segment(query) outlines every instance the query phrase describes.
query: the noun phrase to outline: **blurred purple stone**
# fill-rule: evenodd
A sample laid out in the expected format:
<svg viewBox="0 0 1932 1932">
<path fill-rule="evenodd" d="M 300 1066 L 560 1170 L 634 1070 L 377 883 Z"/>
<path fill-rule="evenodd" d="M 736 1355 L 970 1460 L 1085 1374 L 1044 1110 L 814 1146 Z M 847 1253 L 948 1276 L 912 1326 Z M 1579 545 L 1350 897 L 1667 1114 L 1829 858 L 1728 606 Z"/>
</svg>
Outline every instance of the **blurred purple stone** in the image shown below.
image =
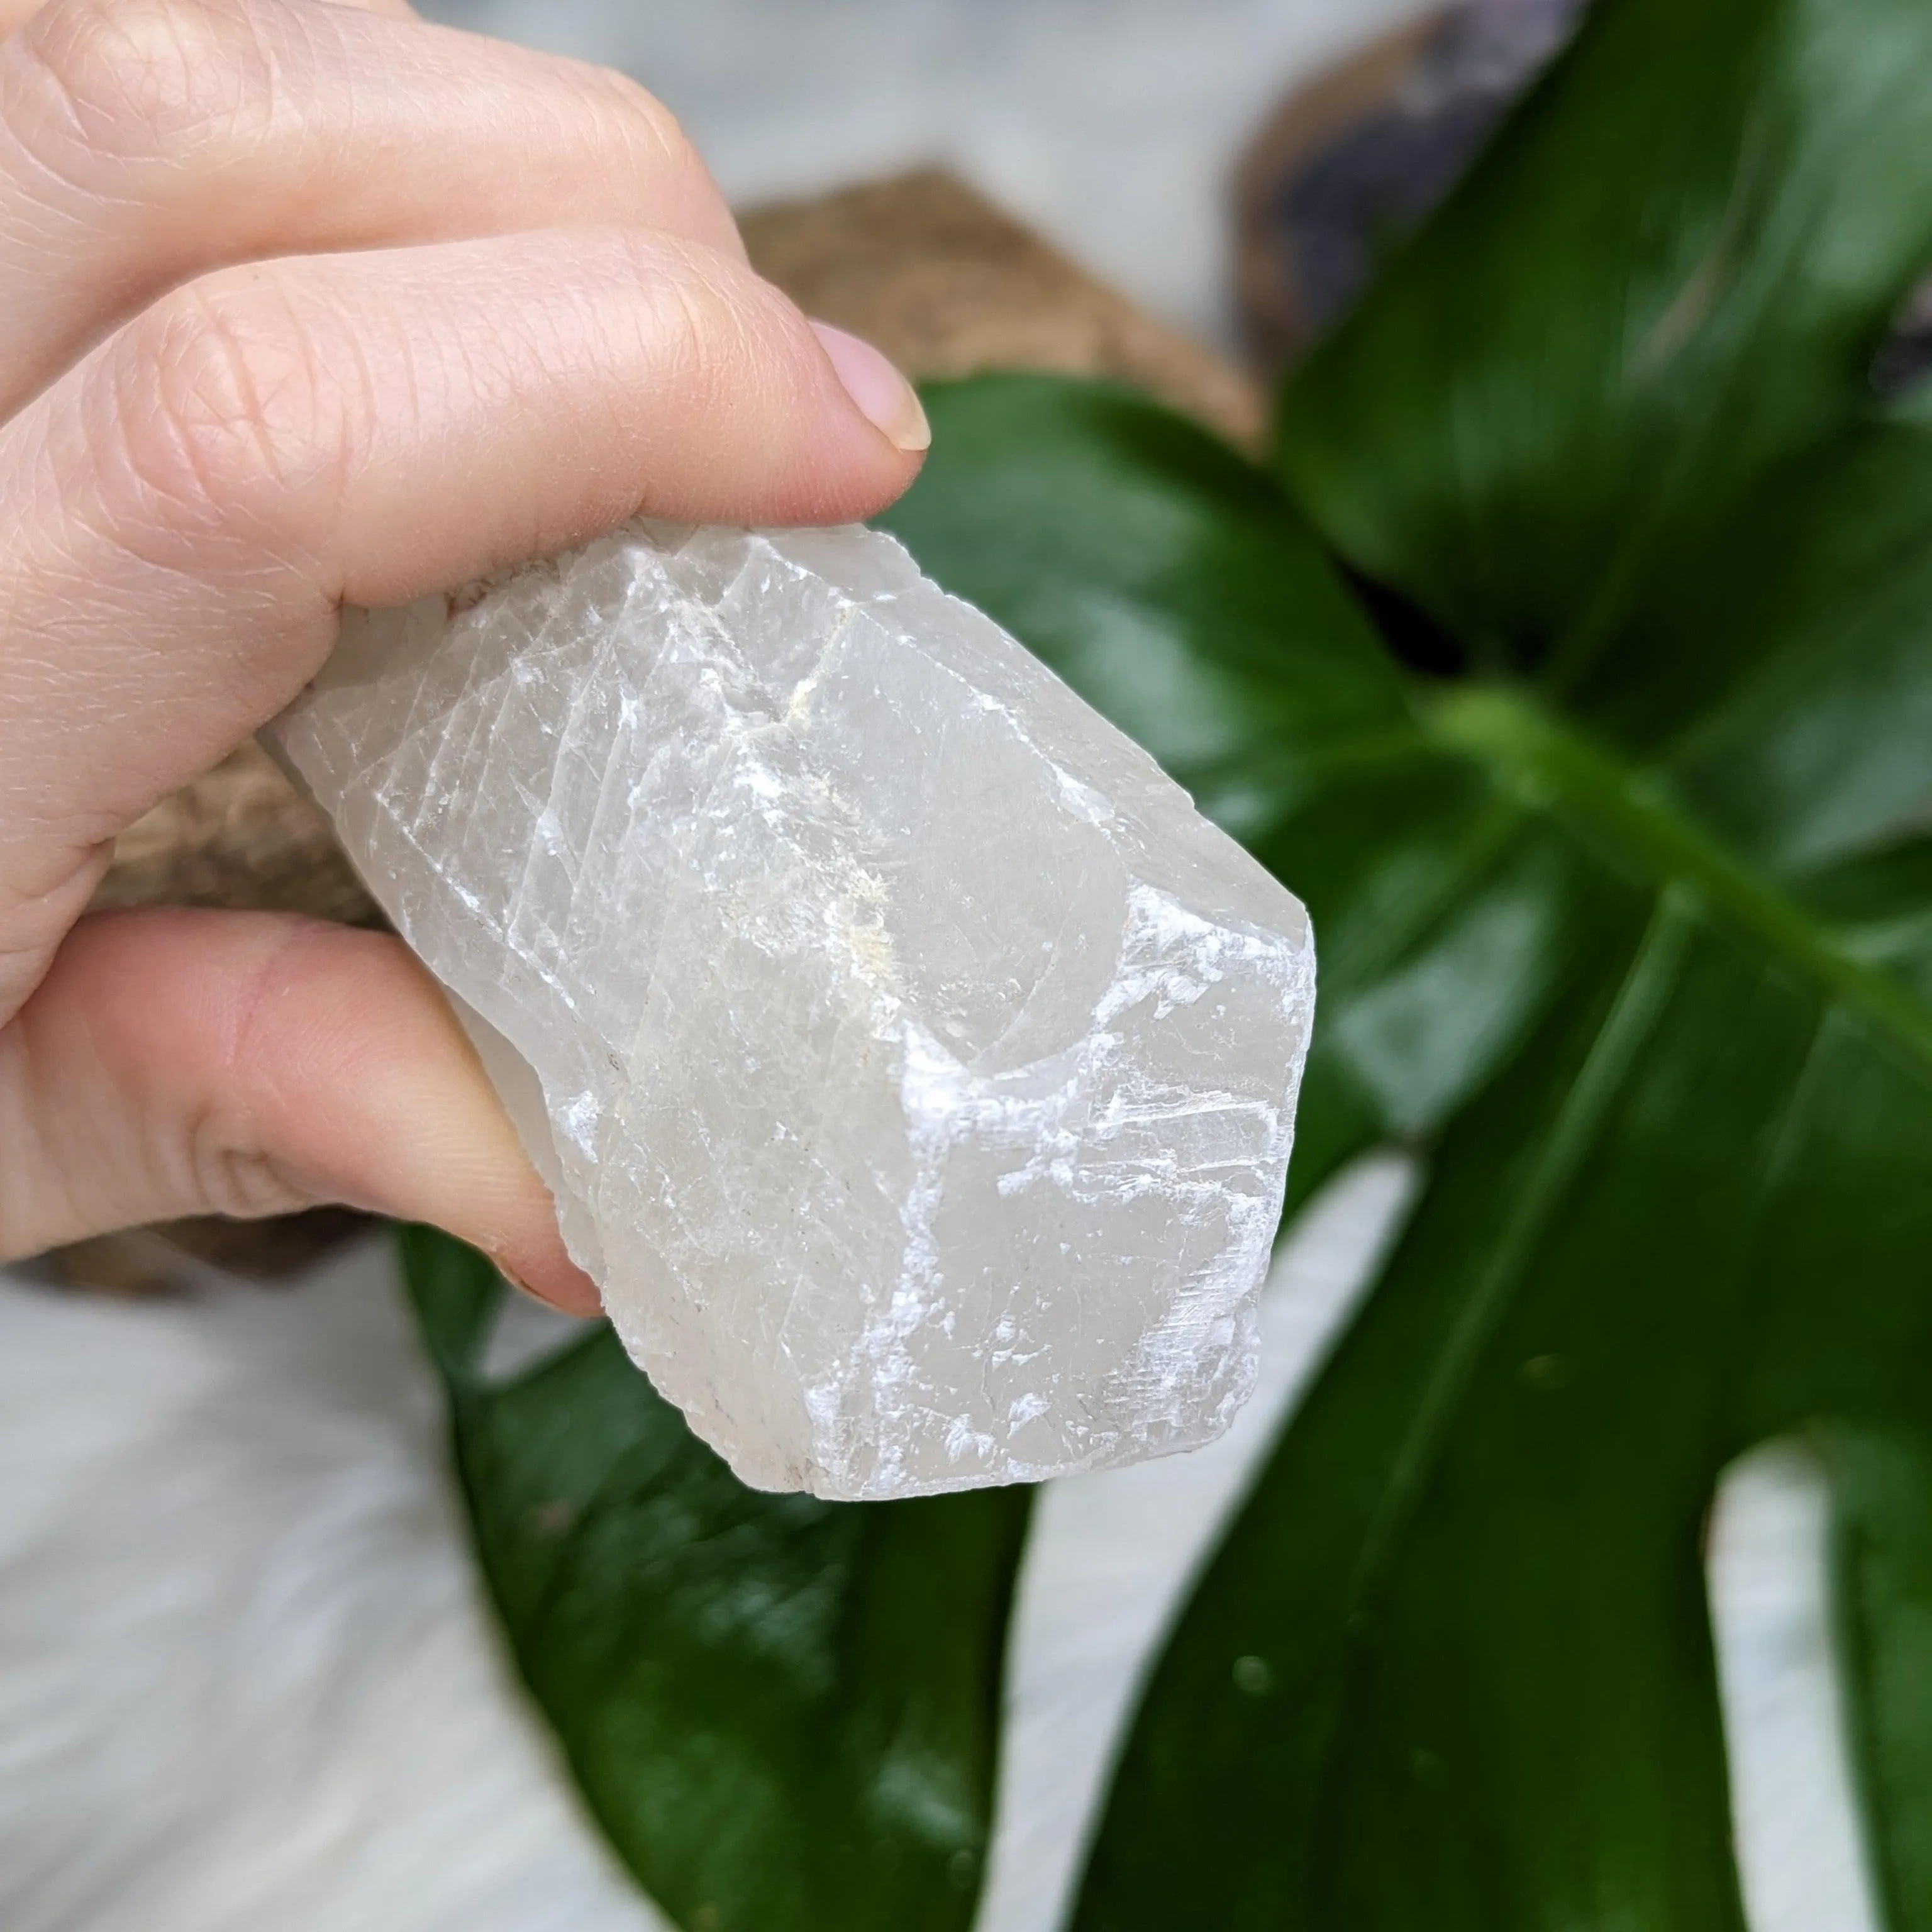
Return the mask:
<svg viewBox="0 0 1932 1932">
<path fill-rule="evenodd" d="M 1241 322 L 1258 361 L 1270 372 L 1283 368 L 1350 309 L 1390 248 L 1442 202 L 1511 104 L 1555 57 L 1580 22 L 1588 0 L 1465 0 L 1379 40 L 1285 99 L 1250 148 L 1238 178 L 1239 287 Z M 1906 300 L 1870 364 L 1870 383 L 1880 396 L 1894 397 L 1932 374 L 1932 279 Z"/>
<path fill-rule="evenodd" d="M 1412 228 L 1444 196 L 1511 103 L 1562 47 L 1581 16 L 1586 0 L 1466 0 L 1380 41 L 1286 100 L 1252 148 L 1242 172 L 1240 217 L 1243 321 L 1260 358 L 1271 367 L 1283 364 L 1354 303 L 1389 244 Z"/>
</svg>

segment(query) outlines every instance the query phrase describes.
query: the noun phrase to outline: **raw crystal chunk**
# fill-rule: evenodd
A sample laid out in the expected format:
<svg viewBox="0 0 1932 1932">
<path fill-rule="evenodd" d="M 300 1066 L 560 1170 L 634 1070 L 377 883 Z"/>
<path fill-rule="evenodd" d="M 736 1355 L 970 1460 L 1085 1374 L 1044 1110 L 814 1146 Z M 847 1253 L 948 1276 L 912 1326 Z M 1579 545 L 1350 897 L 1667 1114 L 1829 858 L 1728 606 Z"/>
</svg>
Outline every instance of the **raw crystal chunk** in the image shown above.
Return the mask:
<svg viewBox="0 0 1932 1932">
<path fill-rule="evenodd" d="M 1257 1292 L 1280 1212 L 1314 981 L 1304 910 L 1132 745 L 987 618 L 930 584 L 892 539 L 862 529 L 761 532 L 636 524 L 579 551 L 450 597 L 346 616 L 334 656 L 275 729 L 282 752 L 329 812 L 374 896 L 454 996 L 630 1353 L 748 1484 L 874 1498 L 1053 1475 L 1198 1445 L 1225 1427 L 1252 1383 Z"/>
</svg>

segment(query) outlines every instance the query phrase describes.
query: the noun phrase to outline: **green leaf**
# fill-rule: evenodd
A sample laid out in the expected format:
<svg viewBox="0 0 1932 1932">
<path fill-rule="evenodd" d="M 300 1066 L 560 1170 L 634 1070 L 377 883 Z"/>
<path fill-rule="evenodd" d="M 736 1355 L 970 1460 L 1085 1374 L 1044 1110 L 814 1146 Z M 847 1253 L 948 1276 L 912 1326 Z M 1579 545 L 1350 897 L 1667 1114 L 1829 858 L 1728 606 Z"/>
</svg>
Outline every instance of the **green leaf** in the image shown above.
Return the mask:
<svg viewBox="0 0 1932 1932">
<path fill-rule="evenodd" d="M 1084 1932 L 1171 1928 L 1741 1926 L 1701 1555 L 1702 1522 L 1724 1467 L 1754 1442 L 1798 1430 L 1876 1430 L 1932 1456 L 1932 1014 L 1924 988 L 1932 862 L 1910 837 L 1801 878 L 1781 877 L 1674 784 L 1528 685 L 1402 680 L 1380 661 L 1296 508 L 1195 432 L 1128 398 L 1034 380 L 989 379 L 932 392 L 934 456 L 892 523 L 943 583 L 988 607 L 1103 708 L 1135 722 L 1180 777 L 1244 797 L 1241 833 L 1310 902 L 1322 948 L 1323 990 L 1293 1180 L 1300 1199 L 1359 1149 L 1395 1136 L 1426 1151 L 1427 1184 L 1372 1295 L 1292 1426 L 1175 1631 L 1126 1746 L 1075 1923 Z M 1862 1674 L 1847 1671 L 1880 1845 L 1910 1888 L 1923 1866 L 1912 1777 L 1932 1748 L 1932 1700 L 1899 1697 L 1932 1616 L 1932 1578 L 1898 1520 L 1863 1512 Z M 1167 706 L 1137 712 L 1150 638 L 1160 639 Z M 1229 719 L 1209 752 L 1162 719 L 1218 714 Z M 1932 736 L 1914 775 L 1932 789 Z"/>
<path fill-rule="evenodd" d="M 1853 430 L 1779 466 L 1753 493 L 1735 526 L 1712 542 L 1676 584 L 1653 592 L 1642 635 L 1655 668 L 1638 687 L 1658 694 L 1654 715 L 1677 718 L 1658 741 L 1655 754 L 1688 800 L 1735 843 L 1795 879 L 1922 836 L 1925 803 L 1923 748 L 1932 731 L 1932 551 L 1926 544 L 1924 506 L 1932 500 L 1932 418 L 1923 396 L 1874 412 Z"/>
<path fill-rule="evenodd" d="M 1282 460 L 1300 500 L 1354 566 L 1405 592 L 1465 640 L 1481 665 L 1550 676 L 1587 710 L 1634 713 L 1653 735 L 1670 719 L 1679 666 L 1645 625 L 1712 546 L 1744 531 L 1755 491 L 1784 466 L 1826 460 L 1875 409 L 1868 370 L 1894 310 L 1932 253 L 1932 202 L 1923 186 L 1932 129 L 1932 9 L 1900 0 L 1607 0 L 1444 208 L 1292 388 L 1283 404 Z M 1684 696 L 1702 706 L 1708 680 L 1738 668 L 1730 644 L 1697 651 Z"/>
<path fill-rule="evenodd" d="M 1030 1492 L 989 1491 L 886 1504 L 842 1504 L 748 1490 L 688 1430 L 602 1328 L 507 1381 L 487 1378 L 480 1366 L 506 1288 L 485 1259 L 430 1228 L 402 1232 L 404 1275 L 449 1400 L 456 1461 L 483 1570 L 518 1665 L 610 1841 L 654 1899 L 688 1932 L 819 1932 L 964 1928 L 970 1922 L 989 1832 L 994 1734 L 1004 1629 Z"/>
<path fill-rule="evenodd" d="M 1834 1503 L 1839 1621 L 1857 1718 L 1852 1738 L 1872 1821 L 1873 1865 L 1887 1922 L 1893 1932 L 1924 1932 L 1932 1923 L 1932 1455 L 1921 1432 L 1882 1425 L 1828 1431 L 1821 1444 Z"/>
<path fill-rule="evenodd" d="M 1870 359 L 1932 248 L 1932 6 L 1918 0 L 1608 0 L 1462 189 L 1288 394 L 1277 481 L 1148 404 L 1047 379 L 987 380 L 935 390 L 932 462 L 890 521 L 940 580 L 989 609 L 1141 740 L 1310 904 L 1323 950 L 1322 1010 L 1304 1091 L 1290 1208 L 1364 1148 L 1403 1141 L 1426 1168 L 1407 1229 L 1204 1575 L 1148 1686 L 1091 1856 L 1078 1932 L 1436 1926 L 1490 1932 L 1741 1928 L 1700 1540 L 1720 1472 L 1755 1443 L 1802 1432 L 1833 1482 L 1844 1691 L 1879 1888 L 1900 1931 L 1930 1921 L 1928 1473 L 1932 1468 L 1932 404 L 1874 393 Z M 520 1661 L 614 1840 L 687 1925 L 962 1924 L 970 1900 L 945 1888 L 983 1845 L 998 1649 L 1023 1502 L 988 1496 L 861 1514 L 739 1490 L 600 1339 L 496 1389 L 478 1372 L 488 1315 L 435 1268 L 423 1276 L 424 1330 L 448 1378 L 480 1547 Z M 1468 664 L 1450 683 L 1403 671 L 1366 614 L 1415 662 Z"/>
<path fill-rule="evenodd" d="M 1874 1866 L 1895 1928 L 1932 1920 L 1928 1522 L 1932 1503 L 1932 868 L 1924 832 L 1932 769 L 1927 404 L 1875 398 L 1866 366 L 1932 240 L 1932 10 L 1899 0 L 1611 0 L 1434 226 L 1293 387 L 1283 406 L 1283 472 L 1330 543 L 1449 632 L 1478 670 L 1526 682 L 1409 692 L 1420 745 L 1353 797 L 1300 796 L 1257 845 L 1309 900 L 1324 944 L 1324 1007 L 1303 1124 L 1328 1165 L 1372 1130 L 1360 1076 L 1380 1064 L 1383 1124 L 1424 1135 L 1429 1178 L 1403 1238 L 1198 1588 L 1146 1694 L 1076 1916 L 1082 1932 L 1168 1925 L 1718 1928 L 1741 1924 L 1701 1564 L 1701 1525 L 1721 1469 L 1752 1443 L 1802 1430 L 1833 1445 L 1844 1669 Z M 1429 1017 L 1361 1052 L 1376 922 L 1352 879 L 1443 877 L 1444 813 L 1387 802 L 1462 758 L 1488 796 L 1455 818 L 1541 868 L 1535 998 L 1490 1003 L 1534 1018 L 1410 1123 L 1392 1105 L 1403 1072 L 1427 1074 L 1432 1026 L 1468 1018 L 1480 986 L 1445 966 Z M 1195 654 L 1220 651 L 1196 585 Z M 997 502 L 998 472 L 946 486 Z M 1305 560 L 1306 533 L 1284 514 L 1283 550 Z"/>
</svg>

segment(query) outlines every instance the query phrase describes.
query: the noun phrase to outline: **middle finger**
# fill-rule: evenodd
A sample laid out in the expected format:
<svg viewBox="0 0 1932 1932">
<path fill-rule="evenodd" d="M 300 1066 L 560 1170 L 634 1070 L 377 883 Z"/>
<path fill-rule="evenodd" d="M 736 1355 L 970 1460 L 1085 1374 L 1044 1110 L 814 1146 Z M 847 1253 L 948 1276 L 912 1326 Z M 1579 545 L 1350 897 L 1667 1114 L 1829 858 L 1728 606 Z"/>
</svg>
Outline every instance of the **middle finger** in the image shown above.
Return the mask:
<svg viewBox="0 0 1932 1932">
<path fill-rule="evenodd" d="M 90 346 L 167 289 L 216 267 L 257 257 L 471 238 L 578 223 L 641 224 L 736 253 L 736 232 L 720 194 L 666 110 L 618 74 L 448 28 L 316 0 L 56 0 L 0 45 L 0 418 L 11 413 Z"/>
</svg>

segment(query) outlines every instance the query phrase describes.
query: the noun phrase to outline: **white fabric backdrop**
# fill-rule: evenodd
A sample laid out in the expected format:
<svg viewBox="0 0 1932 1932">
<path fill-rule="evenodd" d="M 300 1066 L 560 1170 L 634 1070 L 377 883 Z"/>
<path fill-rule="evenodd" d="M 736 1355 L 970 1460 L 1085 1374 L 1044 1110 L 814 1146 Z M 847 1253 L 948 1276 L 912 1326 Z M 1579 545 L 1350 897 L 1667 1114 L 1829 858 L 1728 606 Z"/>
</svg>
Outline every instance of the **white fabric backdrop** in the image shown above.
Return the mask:
<svg viewBox="0 0 1932 1932">
<path fill-rule="evenodd" d="M 146 1306 L 77 1298 L 0 1279 L 0 1925 L 24 1932 L 632 1932 L 659 1922 L 612 1868 L 496 1649 L 446 1484 L 437 1397 L 406 1328 L 386 1245 L 376 1241 L 285 1294 L 208 1280 L 190 1299 Z M 1197 1455 L 1055 1485 L 1043 1498 L 1016 1612 L 1008 1700 L 1011 1723 L 984 1932 L 1052 1932 L 1138 1664 L 1280 1411 L 1353 1296 L 1372 1235 L 1404 1192 L 1406 1170 L 1387 1160 L 1364 1164 L 1282 1254 L 1268 1294 L 1264 1384 L 1229 1437 Z M 529 1355 L 572 1324 L 519 1314 L 502 1355 Z"/>
<path fill-rule="evenodd" d="M 499 1654 L 446 1482 L 438 1400 L 404 1318 L 386 1245 L 374 1241 L 284 1293 L 207 1280 L 189 1298 L 145 1305 L 74 1298 L 0 1276 L 0 1924 L 14 1932 L 659 1932 L 663 1923 L 613 1866 Z M 1022 1576 L 1010 1657 L 1006 1738 L 994 1843 L 978 1932 L 1055 1932 L 1134 1685 L 1190 1574 L 1354 1297 L 1409 1188 L 1405 1166 L 1378 1158 L 1342 1177 L 1282 1248 L 1265 1294 L 1262 1387 L 1226 1439 L 1196 1454 L 1052 1485 L 1042 1498 Z M 1752 1932 L 1877 1932 L 1861 1858 L 1831 1669 L 1822 1482 L 1798 1454 L 1775 1445 L 1741 1465 L 1721 1495 L 1712 1534 L 1712 1591 Z M 530 1310 L 499 1336 L 499 1366 L 555 1344 L 560 1322 Z"/>
</svg>

